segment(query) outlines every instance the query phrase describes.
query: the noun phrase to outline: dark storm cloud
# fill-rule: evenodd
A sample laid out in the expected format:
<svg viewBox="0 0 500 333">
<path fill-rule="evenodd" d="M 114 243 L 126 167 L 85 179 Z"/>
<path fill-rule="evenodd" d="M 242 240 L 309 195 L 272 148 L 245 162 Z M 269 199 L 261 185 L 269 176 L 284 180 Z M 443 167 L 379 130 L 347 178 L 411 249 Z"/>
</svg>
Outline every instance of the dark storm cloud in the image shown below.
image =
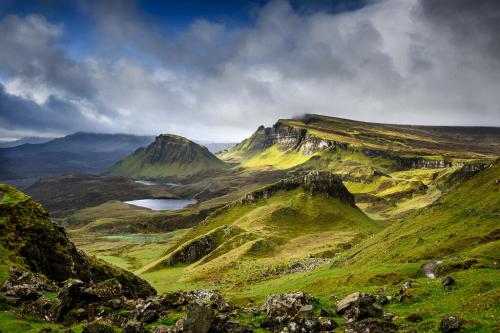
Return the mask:
<svg viewBox="0 0 500 333">
<path fill-rule="evenodd" d="M 287 1 L 274 0 L 259 8 L 252 25 L 228 26 L 223 22 L 199 18 L 177 31 L 157 17 L 141 11 L 129 1 L 82 2 L 81 8 L 95 20 L 95 44 L 86 59 L 73 59 L 59 43 L 66 31 L 63 26 L 37 15 L 3 17 L 0 21 L 0 43 L 9 47 L 0 48 L 0 78 L 4 84 L 3 97 L 18 102 L 25 115 L 14 114 L 12 104 L 5 119 L 14 127 L 48 130 L 96 128 L 103 131 L 148 134 L 169 132 L 199 139 L 236 140 L 248 135 L 260 124 L 270 125 L 278 119 L 306 113 L 315 113 L 378 122 L 454 125 L 500 125 L 499 15 L 497 1 L 481 1 L 373 0 L 351 10 L 336 12 L 320 9 L 298 10 Z M 0 122 L 0 132 L 7 127 Z"/>
<path fill-rule="evenodd" d="M 80 129 L 85 129 L 89 130 L 96 127 L 94 123 L 83 117 L 77 106 L 64 100 L 59 99 L 54 96 L 50 96 L 44 104 L 40 105 L 33 101 L 20 97 L 9 94 L 5 91 L 4 87 L 0 83 L 0 123 L 4 129 L 32 130 L 35 129 L 42 132 L 61 133 L 65 133 L 68 131 L 76 131 Z"/>
<path fill-rule="evenodd" d="M 423 18 L 432 24 L 434 28 L 438 29 L 447 33 L 454 43 L 465 44 L 476 48 L 485 55 L 500 62 L 500 1 L 496 0 L 420 0 L 421 9 L 419 12 Z"/>
</svg>

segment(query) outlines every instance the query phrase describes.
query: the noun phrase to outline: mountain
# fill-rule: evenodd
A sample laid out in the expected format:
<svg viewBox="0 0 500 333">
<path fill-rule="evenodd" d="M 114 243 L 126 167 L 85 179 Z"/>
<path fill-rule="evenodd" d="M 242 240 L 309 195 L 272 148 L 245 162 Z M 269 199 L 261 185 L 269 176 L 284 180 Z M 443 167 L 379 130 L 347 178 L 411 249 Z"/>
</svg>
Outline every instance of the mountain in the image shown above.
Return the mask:
<svg viewBox="0 0 500 333">
<path fill-rule="evenodd" d="M 22 138 L 17 140 L 2 142 L 0 142 L 0 148 L 9 148 L 19 146 L 25 144 L 39 144 L 47 142 L 53 140 L 54 138 L 33 137 L 24 137 Z"/>
<path fill-rule="evenodd" d="M 341 177 L 346 187 L 355 195 L 358 206 L 371 217 L 378 220 L 395 220 L 417 209 L 427 206 L 433 202 L 453 184 L 469 177 L 491 165 L 500 153 L 500 128 L 488 127 L 453 127 L 396 125 L 369 123 L 316 115 L 307 115 L 296 119 L 279 120 L 273 127 L 267 128 L 261 126 L 253 135 L 236 146 L 217 155 L 222 159 L 248 169 L 303 170 L 324 170 L 333 172 Z"/>
<path fill-rule="evenodd" d="M 101 134 L 80 132 L 39 144 L 26 144 L 16 147 L 0 149 L 0 158 L 2 162 L 0 166 L 0 176 L 1 180 L 24 179 L 36 179 L 41 177 L 58 175 L 75 172 L 96 174 L 105 170 L 121 159 L 140 147 L 148 144 L 153 141 L 153 137 L 118 134 Z"/>
<path fill-rule="evenodd" d="M 203 173 L 220 170 L 227 168 L 226 164 L 208 151 L 206 147 L 197 144 L 183 137 L 169 134 L 163 134 L 156 137 L 155 141 L 145 148 L 141 148 L 137 150 L 132 154 L 114 165 L 109 171 L 110 174 L 119 175 L 138 179 L 142 178 L 149 179 L 181 179 Z"/>
<path fill-rule="evenodd" d="M 315 156 L 320 159 L 323 152 L 337 152 L 360 153 L 367 157 L 377 157 L 387 159 L 393 168 L 404 167 L 439 167 L 461 163 L 463 159 L 493 159 L 500 154 L 500 127 L 459 127 L 396 125 L 369 123 L 311 114 L 300 118 L 279 120 L 272 128 L 259 127 L 252 136 L 219 156 L 224 159 L 238 161 L 247 166 L 272 165 L 278 168 L 286 168 L 301 164 Z"/>
</svg>

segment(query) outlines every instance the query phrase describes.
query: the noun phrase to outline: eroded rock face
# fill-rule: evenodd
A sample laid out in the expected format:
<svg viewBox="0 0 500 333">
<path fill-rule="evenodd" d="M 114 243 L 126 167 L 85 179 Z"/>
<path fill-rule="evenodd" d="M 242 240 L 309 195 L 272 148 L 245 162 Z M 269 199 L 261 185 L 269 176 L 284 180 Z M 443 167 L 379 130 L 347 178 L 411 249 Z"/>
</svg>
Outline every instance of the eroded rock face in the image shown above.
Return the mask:
<svg viewBox="0 0 500 333">
<path fill-rule="evenodd" d="M 307 129 L 299 128 L 291 126 L 278 122 L 272 128 L 259 127 L 257 131 L 248 139 L 244 140 L 241 144 L 237 145 L 234 149 L 243 149 L 251 152 L 264 150 L 274 145 L 281 151 L 290 151 L 294 150 L 299 151 L 306 156 L 328 149 L 338 148 L 344 150 L 348 150 L 348 144 L 332 140 L 323 139 L 309 133 Z"/>
<path fill-rule="evenodd" d="M 177 264 L 186 263 L 193 263 L 205 256 L 215 249 L 216 245 L 215 239 L 212 235 L 208 234 L 196 239 L 195 239 L 184 246 L 180 249 L 174 252 L 168 261 L 164 263 L 167 266 L 172 266 Z"/>
</svg>

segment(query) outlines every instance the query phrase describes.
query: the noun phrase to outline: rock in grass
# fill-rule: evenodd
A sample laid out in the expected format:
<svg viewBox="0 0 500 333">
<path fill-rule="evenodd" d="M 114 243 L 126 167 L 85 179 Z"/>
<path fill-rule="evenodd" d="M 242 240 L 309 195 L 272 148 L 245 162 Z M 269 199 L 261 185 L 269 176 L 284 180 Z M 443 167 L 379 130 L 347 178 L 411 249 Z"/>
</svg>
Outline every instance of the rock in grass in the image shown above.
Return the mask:
<svg viewBox="0 0 500 333">
<path fill-rule="evenodd" d="M 345 333 L 367 333 L 365 332 L 374 333 L 389 333 L 398 332 L 398 326 L 394 323 L 374 318 L 370 318 L 359 321 L 350 323 L 346 325 Z"/>
<path fill-rule="evenodd" d="M 440 327 L 440 331 L 446 333 L 450 333 L 457 332 L 459 331 L 462 324 L 462 320 L 457 316 L 446 316 L 441 320 Z"/>
<path fill-rule="evenodd" d="M 362 297 L 362 295 L 359 291 L 354 293 L 350 294 L 340 301 L 336 303 L 337 313 L 341 314 Z"/>
<path fill-rule="evenodd" d="M 416 314 L 411 314 L 406 317 L 406 319 L 407 321 L 415 323 L 417 322 L 421 322 L 423 319 L 420 315 Z"/>
<path fill-rule="evenodd" d="M 441 281 L 443 287 L 448 288 L 449 288 L 457 283 L 456 282 L 452 277 L 448 276 Z"/>
</svg>

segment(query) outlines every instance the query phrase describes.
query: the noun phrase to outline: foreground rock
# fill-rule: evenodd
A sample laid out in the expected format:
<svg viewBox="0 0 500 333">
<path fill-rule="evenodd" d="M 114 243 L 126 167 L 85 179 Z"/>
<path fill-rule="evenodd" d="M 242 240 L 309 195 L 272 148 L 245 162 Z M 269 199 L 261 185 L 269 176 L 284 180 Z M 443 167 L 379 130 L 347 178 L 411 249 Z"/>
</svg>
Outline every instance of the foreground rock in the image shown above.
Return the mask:
<svg viewBox="0 0 500 333">
<path fill-rule="evenodd" d="M 265 307 L 267 317 L 261 321 L 261 326 L 275 332 L 320 332 L 333 330 L 337 325 L 333 319 L 326 317 L 316 316 L 312 303 L 314 299 L 311 295 L 300 292 L 267 296 Z"/>
<path fill-rule="evenodd" d="M 371 333 L 394 332 L 398 331 L 398 326 L 386 318 L 381 307 L 376 302 L 376 297 L 372 295 L 356 292 L 347 296 L 336 304 L 337 309 L 337 313 L 344 316 L 346 320 L 345 325 L 346 326 L 345 333 L 362 333 L 369 332 Z"/>
</svg>

